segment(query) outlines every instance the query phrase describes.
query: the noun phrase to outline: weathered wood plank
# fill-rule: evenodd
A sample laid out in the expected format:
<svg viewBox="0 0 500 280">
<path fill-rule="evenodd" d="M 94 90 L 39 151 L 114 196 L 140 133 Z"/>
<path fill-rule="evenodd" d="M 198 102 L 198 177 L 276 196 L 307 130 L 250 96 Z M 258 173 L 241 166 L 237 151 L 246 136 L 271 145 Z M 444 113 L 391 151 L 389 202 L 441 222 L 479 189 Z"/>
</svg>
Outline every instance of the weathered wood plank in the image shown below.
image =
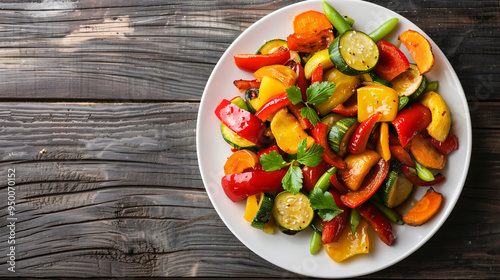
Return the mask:
<svg viewBox="0 0 500 280">
<path fill-rule="evenodd" d="M 15 100 L 31 99 L 68 100 L 199 100 L 206 82 L 214 66 L 229 44 L 251 24 L 272 11 L 298 1 L 219 1 L 149 1 L 143 2 L 125 1 L 60 1 L 0 3 L 0 87 L 0 98 Z M 499 8 L 496 1 L 469 1 L 458 7 L 454 1 L 431 1 L 414 3 L 405 1 L 373 1 L 379 4 L 400 13 L 416 23 L 430 35 L 447 55 L 462 81 L 469 100 L 499 100 L 498 91 L 500 70 L 499 45 L 495 43 L 500 36 Z M 486 89 L 494 89 L 488 96 L 477 92 L 483 78 L 487 82 Z"/>
<path fill-rule="evenodd" d="M 251 252 L 232 235 L 215 212 L 203 188 L 196 162 L 194 142 L 197 104 L 187 103 L 152 104 L 60 103 L 0 103 L 0 169 L 1 193 L 6 191 L 7 168 L 16 168 L 17 232 L 18 275 L 26 277 L 107 276 L 232 277 L 298 277 L 268 263 Z M 472 113 L 472 120 L 479 127 L 474 130 L 472 163 L 464 191 L 449 219 L 435 237 L 413 255 L 392 267 L 364 278 L 392 279 L 397 278 L 495 278 L 500 272 L 500 191 L 498 187 L 500 150 L 499 146 L 500 132 L 497 128 L 500 118 L 496 103 L 480 105 L 480 109 Z M 7 216 L 6 205 L 2 204 L 0 210 L 0 228 L 5 229 Z M 0 253 L 7 250 L 6 235 L 0 234 Z M 0 277 L 8 276 L 6 263 L 0 263 Z M 48 152 L 39 154 L 44 148 Z"/>
</svg>

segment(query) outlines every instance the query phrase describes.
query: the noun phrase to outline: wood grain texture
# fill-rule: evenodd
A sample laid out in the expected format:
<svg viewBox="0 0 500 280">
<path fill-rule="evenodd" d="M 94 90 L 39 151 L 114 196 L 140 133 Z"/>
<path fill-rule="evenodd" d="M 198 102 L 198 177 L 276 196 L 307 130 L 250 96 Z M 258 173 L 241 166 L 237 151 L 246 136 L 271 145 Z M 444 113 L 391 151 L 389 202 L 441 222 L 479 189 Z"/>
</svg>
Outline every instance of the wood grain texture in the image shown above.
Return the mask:
<svg viewBox="0 0 500 280">
<path fill-rule="evenodd" d="M 218 217 L 206 193 L 198 170 L 195 141 L 197 112 L 205 83 L 219 58 L 234 39 L 253 23 L 274 10 L 299 1 L 293 0 L 220 1 L 166 0 L 133 1 L 129 0 L 24 0 L 0 2 L 0 173 L 0 279 L 14 275 L 7 271 L 7 210 L 5 199 L 8 168 L 16 168 L 17 258 L 15 276 L 35 279 L 39 277 L 147 277 L 280 278 L 304 278 L 272 265 L 256 255 L 238 241 Z M 392 267 L 361 278 L 372 279 L 498 279 L 500 275 L 500 133 L 500 7 L 495 0 L 464 0 L 428 1 L 378 0 L 373 2 L 396 11 L 422 28 L 446 54 L 462 82 L 469 104 L 473 127 L 473 155 L 466 185 L 455 209 L 438 233 L 415 253 Z"/>
</svg>

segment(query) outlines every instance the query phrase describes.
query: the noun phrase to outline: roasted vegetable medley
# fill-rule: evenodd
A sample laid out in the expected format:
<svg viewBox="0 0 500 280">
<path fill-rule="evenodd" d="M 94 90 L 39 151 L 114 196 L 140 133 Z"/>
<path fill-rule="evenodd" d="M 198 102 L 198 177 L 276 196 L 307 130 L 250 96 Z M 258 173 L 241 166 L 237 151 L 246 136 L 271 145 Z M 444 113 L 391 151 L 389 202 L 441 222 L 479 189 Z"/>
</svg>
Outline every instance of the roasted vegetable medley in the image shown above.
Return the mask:
<svg viewBox="0 0 500 280">
<path fill-rule="evenodd" d="M 332 6 L 323 1 L 323 12 L 305 11 L 295 16 L 291 22 L 294 33 L 285 38 L 271 38 L 252 54 L 239 54 L 234 56 L 235 66 L 242 70 L 253 73 L 254 80 L 234 80 L 235 96 L 232 100 L 222 99 L 214 112 L 221 122 L 221 134 L 234 153 L 226 160 L 221 185 L 228 198 L 234 202 L 246 200 L 245 220 L 253 227 L 270 234 L 277 234 L 276 227 L 284 234 L 293 235 L 308 228 L 313 229 L 299 234 L 312 234 L 310 252 L 315 254 L 323 248 L 334 261 L 340 262 L 352 256 L 369 252 L 368 230 L 370 226 L 385 244 L 392 245 L 395 239 L 395 226 L 421 226 L 438 212 L 443 198 L 438 189 L 445 176 L 439 172 L 445 167 L 447 155 L 458 148 L 458 138 L 451 133 L 451 113 L 445 101 L 438 92 L 438 81 L 428 81 L 425 75 L 434 67 L 434 56 L 428 40 L 419 32 L 408 30 L 400 34 L 398 39 L 407 50 L 408 57 L 392 43 L 383 40 L 398 24 L 398 18 L 392 18 L 370 33 L 355 29 L 354 19 L 340 15 Z M 413 197 L 413 188 L 428 188 L 423 197 Z M 402 212 L 404 203 L 413 205 L 409 211 Z"/>
</svg>

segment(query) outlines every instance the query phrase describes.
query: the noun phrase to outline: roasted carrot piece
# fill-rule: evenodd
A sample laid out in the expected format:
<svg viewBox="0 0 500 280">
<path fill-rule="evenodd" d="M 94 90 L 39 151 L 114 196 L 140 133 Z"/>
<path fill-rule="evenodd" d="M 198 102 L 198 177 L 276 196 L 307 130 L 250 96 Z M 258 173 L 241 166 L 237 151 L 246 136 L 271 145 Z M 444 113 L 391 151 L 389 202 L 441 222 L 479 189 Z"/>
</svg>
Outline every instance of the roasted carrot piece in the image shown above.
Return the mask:
<svg viewBox="0 0 500 280">
<path fill-rule="evenodd" d="M 326 29 L 333 28 L 332 24 L 330 22 L 324 14 L 320 12 L 310 10 L 297 15 L 293 21 L 293 27 L 294 33 L 316 33 L 322 30 Z"/>
<path fill-rule="evenodd" d="M 399 35 L 399 39 L 407 48 L 409 53 L 414 60 L 421 75 L 425 74 L 431 70 L 434 64 L 434 56 L 432 52 L 432 48 L 428 40 L 422 35 L 418 31 L 408 30 Z"/>
<path fill-rule="evenodd" d="M 428 139 L 424 138 L 423 134 L 417 134 L 411 141 L 410 150 L 414 157 L 417 162 L 424 166 L 428 168 L 440 169 L 444 168 L 446 161 L 446 156 L 445 156 L 437 151 Z"/>
<path fill-rule="evenodd" d="M 441 204 L 442 200 L 442 194 L 437 192 L 434 189 L 430 188 L 429 189 L 422 198 L 418 201 L 416 205 L 407 212 L 402 218 L 405 223 L 412 226 L 419 226 L 423 224 L 429 220 L 438 210 Z"/>
<path fill-rule="evenodd" d="M 227 160 L 224 166 L 224 171 L 225 175 L 235 174 L 239 174 L 248 169 L 253 169 L 259 161 L 257 155 L 251 151 L 247 150 L 241 150 L 232 154 Z"/>
</svg>

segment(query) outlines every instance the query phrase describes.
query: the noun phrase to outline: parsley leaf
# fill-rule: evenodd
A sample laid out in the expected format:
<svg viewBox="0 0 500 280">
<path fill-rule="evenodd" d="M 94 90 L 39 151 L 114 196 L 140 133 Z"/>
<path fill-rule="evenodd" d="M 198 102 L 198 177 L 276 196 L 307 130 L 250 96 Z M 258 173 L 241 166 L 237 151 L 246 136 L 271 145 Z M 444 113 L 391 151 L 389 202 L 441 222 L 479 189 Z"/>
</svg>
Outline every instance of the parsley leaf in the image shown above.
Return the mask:
<svg viewBox="0 0 500 280">
<path fill-rule="evenodd" d="M 297 154 L 297 161 L 300 163 L 310 167 L 315 167 L 320 164 L 322 160 L 321 157 L 322 156 L 324 152 L 324 148 L 319 145 L 315 143 L 308 150 L 301 153 L 299 148 L 299 152 Z M 306 139 L 304 139 L 301 143 L 301 145 L 303 141 L 306 146 Z"/>
<path fill-rule="evenodd" d="M 285 161 L 281 155 L 276 151 L 270 151 L 270 153 L 261 155 L 260 160 L 260 162 L 262 166 L 265 171 L 273 171 L 278 170 L 289 165 L 289 163 Z"/>
<path fill-rule="evenodd" d="M 302 187 L 302 180 L 303 176 L 301 168 L 292 164 L 285 175 L 282 180 L 282 184 L 284 189 L 294 194 L 298 193 Z"/>
<path fill-rule="evenodd" d="M 302 118 L 306 118 L 315 126 L 317 126 L 319 119 L 317 112 L 312 108 L 307 106 L 306 106 L 302 108 L 301 109 L 301 114 Z"/>
<path fill-rule="evenodd" d="M 288 98 L 292 103 L 294 105 L 298 104 L 298 103 L 303 101 L 302 96 L 301 90 L 300 88 L 296 86 L 291 86 L 293 87 L 290 87 L 285 90 L 287 93 Z"/>
<path fill-rule="evenodd" d="M 312 208 L 318 210 L 318 213 L 324 221 L 328 221 L 332 219 L 339 214 L 344 211 L 338 207 L 331 193 L 329 192 L 323 192 L 321 189 L 317 188 L 310 192 L 309 198 L 310 202 Z"/>
<path fill-rule="evenodd" d="M 309 86 L 306 91 L 307 99 L 307 103 L 314 105 L 318 105 L 328 100 L 332 94 L 336 87 L 336 85 L 332 83 L 325 81 L 324 81 L 320 83 L 315 83 Z"/>
</svg>

